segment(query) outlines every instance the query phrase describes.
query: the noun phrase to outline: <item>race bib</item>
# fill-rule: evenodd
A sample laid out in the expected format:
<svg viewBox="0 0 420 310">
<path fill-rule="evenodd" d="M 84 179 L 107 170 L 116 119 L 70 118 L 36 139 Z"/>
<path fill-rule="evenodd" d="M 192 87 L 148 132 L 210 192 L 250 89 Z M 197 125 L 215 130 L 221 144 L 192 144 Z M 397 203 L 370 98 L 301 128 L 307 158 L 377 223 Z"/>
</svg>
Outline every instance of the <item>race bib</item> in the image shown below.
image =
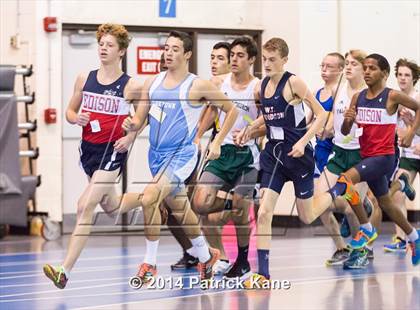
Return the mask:
<svg viewBox="0 0 420 310">
<path fill-rule="evenodd" d="M 156 120 L 161 123 L 163 122 L 166 117 L 166 114 L 162 109 L 155 105 L 152 105 L 149 111 L 149 114 Z"/>
<path fill-rule="evenodd" d="M 100 132 L 101 130 L 99 120 L 94 120 L 90 122 L 91 129 L 92 133 Z"/>
<path fill-rule="evenodd" d="M 270 133 L 271 139 L 280 140 L 284 140 L 284 132 L 283 128 L 279 127 L 271 127 L 270 129 Z"/>
</svg>

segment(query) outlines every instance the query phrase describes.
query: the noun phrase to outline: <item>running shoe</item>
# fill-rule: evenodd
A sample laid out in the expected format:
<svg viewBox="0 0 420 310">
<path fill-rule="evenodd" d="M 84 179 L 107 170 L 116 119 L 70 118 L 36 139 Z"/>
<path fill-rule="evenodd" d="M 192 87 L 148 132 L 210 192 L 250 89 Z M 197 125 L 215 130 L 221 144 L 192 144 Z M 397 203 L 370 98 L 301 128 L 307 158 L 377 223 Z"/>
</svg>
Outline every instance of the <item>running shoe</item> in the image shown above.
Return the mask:
<svg viewBox="0 0 420 310">
<path fill-rule="evenodd" d="M 401 238 L 397 236 L 394 236 L 392 243 L 384 245 L 384 251 L 387 252 L 406 252 L 407 248 L 407 242 Z"/>
<path fill-rule="evenodd" d="M 201 282 L 211 280 L 213 277 L 213 267 L 218 260 L 220 256 L 220 251 L 217 249 L 209 247 L 210 257 L 210 258 L 207 262 L 203 263 L 199 262 L 197 266 L 197 268 L 200 274 L 200 278 Z"/>
<path fill-rule="evenodd" d="M 355 237 L 351 240 L 350 245 L 351 248 L 356 250 L 364 248 L 367 245 L 373 242 L 378 236 L 376 229 L 372 226 L 372 231 L 370 231 L 362 227 L 361 226 Z"/>
<path fill-rule="evenodd" d="M 344 215 L 340 224 L 340 235 L 344 238 L 350 237 L 351 233 L 351 231 L 349 223 L 347 217 Z M 363 207 L 364 207 L 368 217 L 368 219 L 371 215 L 373 210 L 373 206 L 372 203 L 368 197 L 365 197 L 364 201 L 363 202 Z"/>
<path fill-rule="evenodd" d="M 401 191 L 404 192 L 407 197 L 410 201 L 414 201 L 416 195 L 416 191 L 415 190 L 412 186 L 409 181 L 409 177 L 406 173 L 402 173 L 399 177 L 399 180 L 402 180 L 404 183 L 405 184 Z"/>
<path fill-rule="evenodd" d="M 414 242 L 409 242 L 412 254 L 412 264 L 414 265 L 418 265 L 420 261 L 420 237 Z M 420 236 L 420 230 L 417 230 L 419 234 Z"/>
<path fill-rule="evenodd" d="M 341 265 L 346 261 L 349 259 L 350 253 L 350 249 L 346 248 L 342 248 L 344 249 L 337 249 L 330 259 L 327 260 L 326 263 L 327 266 L 332 266 Z"/>
<path fill-rule="evenodd" d="M 64 289 L 67 283 L 68 279 L 65 274 L 64 270 L 62 266 L 56 267 L 54 267 L 48 264 L 47 264 L 43 266 L 43 268 L 44 274 L 53 282 L 56 287 L 60 289 Z"/>
<path fill-rule="evenodd" d="M 198 258 L 195 257 L 186 252 L 185 251 L 183 255 L 179 260 L 179 261 L 174 264 L 171 265 L 171 270 L 179 270 L 188 269 L 194 267 L 196 267 L 199 261 L 198 262 Z"/>
<path fill-rule="evenodd" d="M 257 273 L 253 273 L 248 279 L 244 281 L 244 287 L 247 289 L 270 289 L 270 281 L 264 276 Z"/>
<path fill-rule="evenodd" d="M 243 279 L 250 277 L 251 275 L 250 271 L 251 271 L 250 265 L 248 261 L 242 262 L 235 261 L 235 262 L 231 267 L 224 275 L 227 278 L 238 278 L 242 280 Z"/>
<path fill-rule="evenodd" d="M 369 261 L 367 257 L 368 253 L 366 249 L 362 248 L 361 250 L 353 250 L 350 255 L 349 259 L 345 262 L 343 264 L 343 269 L 347 270 L 352 269 L 364 269 L 369 263 Z"/>
<path fill-rule="evenodd" d="M 215 264 L 213 267 L 214 274 L 217 275 L 223 275 L 231 266 L 227 260 L 223 260 L 219 259 Z"/>
<path fill-rule="evenodd" d="M 137 272 L 137 276 L 142 282 L 143 283 L 147 283 L 151 281 L 153 277 L 155 277 L 157 273 L 157 271 L 156 266 L 151 265 L 146 263 L 142 263 L 139 267 L 138 274 Z"/>
</svg>

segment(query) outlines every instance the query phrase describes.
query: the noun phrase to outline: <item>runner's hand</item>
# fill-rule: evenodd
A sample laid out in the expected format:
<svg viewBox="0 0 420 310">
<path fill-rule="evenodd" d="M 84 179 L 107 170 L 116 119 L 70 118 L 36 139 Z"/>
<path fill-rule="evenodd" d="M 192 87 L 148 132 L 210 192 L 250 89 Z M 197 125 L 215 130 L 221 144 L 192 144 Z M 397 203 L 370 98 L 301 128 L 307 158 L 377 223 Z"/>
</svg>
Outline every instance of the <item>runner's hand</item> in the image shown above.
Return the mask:
<svg viewBox="0 0 420 310">
<path fill-rule="evenodd" d="M 247 126 L 240 131 L 237 136 L 237 144 L 242 147 L 243 146 L 252 138 L 250 137 L 251 131 L 251 127 L 249 126 Z"/>
<path fill-rule="evenodd" d="M 347 109 L 346 109 L 344 113 L 344 118 L 350 119 L 350 120 L 354 122 L 356 118 L 356 113 L 355 109 L 349 109 L 351 108 Z"/>
<path fill-rule="evenodd" d="M 411 146 L 412 141 L 414 137 L 414 132 L 411 131 L 413 130 L 408 130 L 405 135 L 401 137 L 400 142 L 401 140 L 400 144 L 402 147 L 406 147 L 407 148 Z"/>
<path fill-rule="evenodd" d="M 406 125 L 406 126 L 410 126 L 414 123 L 415 119 L 413 115 L 410 111 L 410 110 L 406 108 L 402 108 L 400 112 L 400 117 Z"/>
<path fill-rule="evenodd" d="M 122 128 L 126 131 L 130 132 L 131 131 L 136 131 L 138 130 L 137 125 L 133 120 L 131 117 L 126 117 L 122 125 Z"/>
<path fill-rule="evenodd" d="M 207 160 L 213 160 L 219 158 L 221 153 L 221 148 L 220 144 L 214 141 L 213 141 L 210 146 L 209 149 L 206 159 Z"/>
<path fill-rule="evenodd" d="M 288 153 L 288 157 L 289 156 L 296 158 L 302 157 L 304 155 L 305 145 L 298 141 L 298 142 L 293 145 L 291 152 Z"/>
<path fill-rule="evenodd" d="M 124 136 L 116 141 L 113 146 L 115 151 L 116 151 L 119 153 L 123 153 L 127 152 L 132 142 L 132 141 L 128 136 Z"/>
<path fill-rule="evenodd" d="M 83 127 L 87 125 L 89 123 L 90 119 L 90 112 L 85 112 L 78 114 L 76 124 Z"/>
<path fill-rule="evenodd" d="M 238 129 L 236 129 L 232 131 L 232 135 L 234 144 L 237 146 L 242 146 L 241 143 L 241 138 L 240 134 L 242 133 L 242 130 Z"/>
</svg>

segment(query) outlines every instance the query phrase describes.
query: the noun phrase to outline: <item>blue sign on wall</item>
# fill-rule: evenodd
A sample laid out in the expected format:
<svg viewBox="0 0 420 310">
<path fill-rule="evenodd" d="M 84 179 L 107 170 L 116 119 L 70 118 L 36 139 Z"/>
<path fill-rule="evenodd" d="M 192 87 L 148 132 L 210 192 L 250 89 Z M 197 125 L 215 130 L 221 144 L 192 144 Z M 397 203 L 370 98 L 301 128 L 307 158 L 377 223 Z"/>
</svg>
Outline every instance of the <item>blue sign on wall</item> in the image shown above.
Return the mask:
<svg viewBox="0 0 420 310">
<path fill-rule="evenodd" d="M 176 0 L 159 0 L 159 17 L 164 17 L 175 18 L 176 16 Z"/>
</svg>

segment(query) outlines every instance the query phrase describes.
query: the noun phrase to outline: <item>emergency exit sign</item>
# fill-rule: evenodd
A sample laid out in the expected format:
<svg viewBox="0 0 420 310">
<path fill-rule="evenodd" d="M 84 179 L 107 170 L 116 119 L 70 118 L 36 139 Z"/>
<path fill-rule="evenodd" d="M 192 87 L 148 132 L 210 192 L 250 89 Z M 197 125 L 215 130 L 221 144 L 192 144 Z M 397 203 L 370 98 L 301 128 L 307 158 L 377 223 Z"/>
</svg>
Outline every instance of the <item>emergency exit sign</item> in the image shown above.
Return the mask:
<svg viewBox="0 0 420 310">
<path fill-rule="evenodd" d="M 137 49 L 137 74 L 155 74 L 159 73 L 159 67 L 161 55 L 163 51 L 160 47 L 138 46 Z"/>
</svg>

